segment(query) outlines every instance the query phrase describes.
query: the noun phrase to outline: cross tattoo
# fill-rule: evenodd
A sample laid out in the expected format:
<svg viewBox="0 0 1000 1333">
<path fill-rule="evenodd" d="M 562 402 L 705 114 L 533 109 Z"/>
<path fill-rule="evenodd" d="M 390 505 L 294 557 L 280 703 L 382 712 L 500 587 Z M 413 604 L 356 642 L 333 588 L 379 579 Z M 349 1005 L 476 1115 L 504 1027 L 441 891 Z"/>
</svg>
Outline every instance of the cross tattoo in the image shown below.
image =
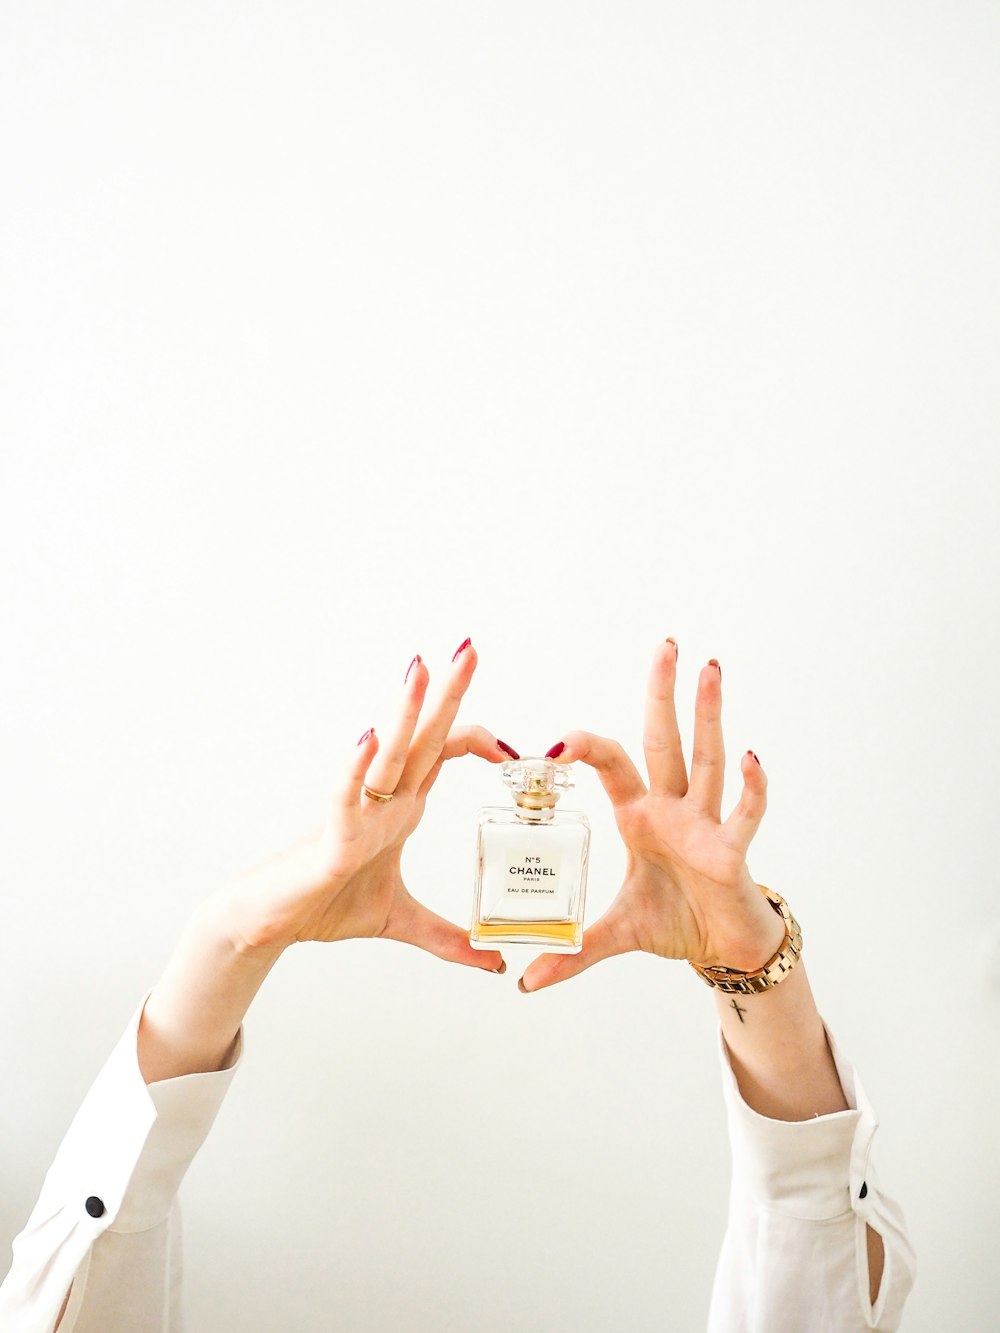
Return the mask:
<svg viewBox="0 0 1000 1333">
<path fill-rule="evenodd" d="M 732 1006 L 737 1013 L 742 1025 L 744 1021 L 743 1014 L 747 1011 L 740 1007 L 737 1000 L 734 998 L 732 1002 Z"/>
</svg>

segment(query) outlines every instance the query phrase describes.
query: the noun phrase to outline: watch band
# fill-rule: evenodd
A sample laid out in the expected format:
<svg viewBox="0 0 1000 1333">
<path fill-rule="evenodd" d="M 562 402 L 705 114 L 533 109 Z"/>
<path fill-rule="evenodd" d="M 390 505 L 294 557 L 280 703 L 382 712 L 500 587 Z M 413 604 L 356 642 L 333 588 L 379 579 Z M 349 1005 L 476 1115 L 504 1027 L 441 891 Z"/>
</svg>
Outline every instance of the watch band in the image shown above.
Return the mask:
<svg viewBox="0 0 1000 1333">
<path fill-rule="evenodd" d="M 708 985 L 727 993 L 746 995 L 760 993 L 776 985 L 786 977 L 801 955 L 802 945 L 801 929 L 782 896 L 762 885 L 758 885 L 772 909 L 781 916 L 785 927 L 785 938 L 777 952 L 760 968 L 753 971 L 745 972 L 718 965 L 703 967 L 689 960 L 690 964 Z"/>
</svg>

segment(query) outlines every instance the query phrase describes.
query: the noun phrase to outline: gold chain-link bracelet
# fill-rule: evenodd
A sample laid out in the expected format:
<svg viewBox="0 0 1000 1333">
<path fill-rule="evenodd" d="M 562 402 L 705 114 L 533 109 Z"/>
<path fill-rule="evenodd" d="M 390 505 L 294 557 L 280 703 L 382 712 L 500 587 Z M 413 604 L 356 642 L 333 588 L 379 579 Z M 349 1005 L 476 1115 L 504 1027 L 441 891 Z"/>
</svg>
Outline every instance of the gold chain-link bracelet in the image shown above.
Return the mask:
<svg viewBox="0 0 1000 1333">
<path fill-rule="evenodd" d="M 802 948 L 802 936 L 800 927 L 782 896 L 762 885 L 758 885 L 770 905 L 782 918 L 785 928 L 785 937 L 778 951 L 760 968 L 753 971 L 745 972 L 718 965 L 703 967 L 693 962 L 689 963 L 708 985 L 727 993 L 747 995 L 760 993 L 778 984 L 790 971 L 800 957 Z"/>
</svg>

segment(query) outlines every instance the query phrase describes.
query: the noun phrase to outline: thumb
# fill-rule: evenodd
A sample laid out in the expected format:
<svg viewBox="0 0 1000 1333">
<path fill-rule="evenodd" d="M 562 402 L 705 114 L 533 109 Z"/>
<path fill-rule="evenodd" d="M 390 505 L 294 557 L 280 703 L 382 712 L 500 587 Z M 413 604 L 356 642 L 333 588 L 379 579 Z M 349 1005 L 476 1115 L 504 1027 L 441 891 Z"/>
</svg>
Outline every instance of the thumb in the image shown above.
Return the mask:
<svg viewBox="0 0 1000 1333">
<path fill-rule="evenodd" d="M 507 968 L 499 951 L 482 951 L 473 948 L 469 941 L 469 932 L 435 913 L 406 893 L 393 908 L 381 936 L 411 944 L 447 961 L 459 963 L 490 972 L 503 972 Z"/>
<path fill-rule="evenodd" d="M 536 958 L 528 967 L 517 984 L 522 993 L 529 993 L 575 977 L 596 963 L 632 950 L 639 946 L 624 939 L 620 930 L 616 928 L 615 916 L 609 911 L 585 931 L 581 950 L 574 954 L 548 953 Z"/>
</svg>

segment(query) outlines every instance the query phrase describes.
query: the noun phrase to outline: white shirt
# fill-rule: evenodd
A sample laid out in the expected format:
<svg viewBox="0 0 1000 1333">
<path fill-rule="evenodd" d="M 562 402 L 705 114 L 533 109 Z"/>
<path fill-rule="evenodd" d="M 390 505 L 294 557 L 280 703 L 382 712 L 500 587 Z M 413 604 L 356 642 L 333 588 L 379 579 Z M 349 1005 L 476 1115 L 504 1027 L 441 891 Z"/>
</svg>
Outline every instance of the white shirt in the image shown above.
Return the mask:
<svg viewBox="0 0 1000 1333">
<path fill-rule="evenodd" d="M 145 1085 L 137 1058 L 137 1032 L 145 996 L 73 1121 L 46 1176 L 37 1205 L 13 1246 L 13 1264 L 0 1290 L 0 1333 L 50 1333 L 71 1282 L 73 1292 L 58 1333 L 182 1333 L 182 1261 L 177 1191 L 184 1174 L 207 1135 L 241 1060 L 242 1030 L 230 1067 L 220 1072 L 193 1074 Z M 720 1030 L 719 1049 L 733 1163 L 729 1218 L 713 1288 L 707 1333 L 854 1333 L 869 1329 L 896 1330 L 913 1280 L 914 1260 L 898 1205 L 879 1189 L 869 1155 L 878 1122 L 852 1068 L 829 1038 L 849 1110 L 800 1122 L 774 1121 L 755 1113 L 741 1098 Z M 865 1223 L 883 1236 L 885 1272 L 874 1309 L 869 1300 Z"/>
</svg>

